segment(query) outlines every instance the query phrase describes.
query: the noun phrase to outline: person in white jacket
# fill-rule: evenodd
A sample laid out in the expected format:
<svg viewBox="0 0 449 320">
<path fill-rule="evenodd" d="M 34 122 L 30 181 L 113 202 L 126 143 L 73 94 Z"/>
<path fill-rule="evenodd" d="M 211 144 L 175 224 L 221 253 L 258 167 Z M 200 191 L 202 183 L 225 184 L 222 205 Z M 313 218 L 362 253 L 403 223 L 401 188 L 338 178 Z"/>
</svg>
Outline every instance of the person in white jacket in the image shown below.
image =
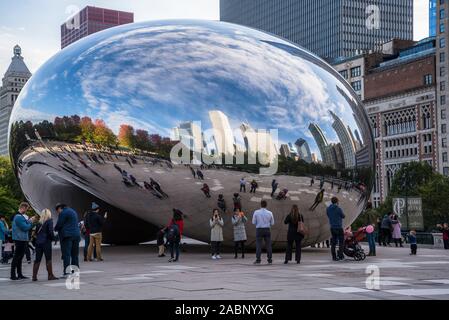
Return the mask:
<svg viewBox="0 0 449 320">
<path fill-rule="evenodd" d="M 223 243 L 223 230 L 224 222 L 220 214 L 218 209 L 214 209 L 213 214 L 210 220 L 211 236 L 212 258 L 213 260 L 220 259 L 221 259 L 220 252 L 220 246 L 222 241 Z"/>
</svg>

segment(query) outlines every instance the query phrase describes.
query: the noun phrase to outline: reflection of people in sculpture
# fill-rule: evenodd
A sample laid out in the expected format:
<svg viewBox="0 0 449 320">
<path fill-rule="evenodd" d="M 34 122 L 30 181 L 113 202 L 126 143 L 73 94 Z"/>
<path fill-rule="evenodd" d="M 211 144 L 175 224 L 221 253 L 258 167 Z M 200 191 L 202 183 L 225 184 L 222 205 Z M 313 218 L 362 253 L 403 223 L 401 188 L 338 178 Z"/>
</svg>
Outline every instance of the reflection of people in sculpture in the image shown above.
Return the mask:
<svg viewBox="0 0 449 320">
<path fill-rule="evenodd" d="M 196 179 L 196 173 L 194 169 L 190 167 L 189 167 L 193 176 L 194 179 Z"/>
<path fill-rule="evenodd" d="M 241 199 L 240 195 L 238 193 L 234 193 L 234 194 L 233 198 L 234 210 L 237 209 L 242 210 Z"/>
<path fill-rule="evenodd" d="M 153 186 L 155 190 L 156 190 L 162 195 L 167 198 L 169 197 L 162 189 L 159 183 L 157 183 L 154 179 L 150 178 L 150 182 L 151 186 Z"/>
<path fill-rule="evenodd" d="M 202 172 L 198 169 L 197 172 L 198 179 L 203 180 L 204 180 L 204 177 Z"/>
<path fill-rule="evenodd" d="M 312 187 L 314 184 L 314 178 L 312 177 L 310 181 L 310 186 Z"/>
<path fill-rule="evenodd" d="M 157 198 L 161 199 L 164 197 L 154 190 L 153 186 L 152 186 L 148 183 L 145 181 L 144 180 L 144 185 L 145 189 L 146 189 L 152 193 L 152 195 L 156 196 Z"/>
<path fill-rule="evenodd" d="M 324 177 L 322 177 L 320 181 L 320 189 L 323 189 L 325 180 L 324 181 Z"/>
<path fill-rule="evenodd" d="M 314 204 L 311 206 L 309 210 L 312 211 L 314 211 L 321 202 L 323 202 L 324 197 L 324 193 L 325 191 L 326 190 L 322 189 L 321 190 L 316 196 Z"/>
<path fill-rule="evenodd" d="M 278 195 L 276 199 L 279 200 L 283 200 L 287 199 L 287 197 L 288 189 L 285 188 L 281 190 Z"/>
<path fill-rule="evenodd" d="M 272 186 L 272 190 L 271 197 L 273 197 L 275 192 L 276 192 L 276 191 L 278 187 L 278 182 L 277 184 L 276 180 L 273 180 L 271 186 Z"/>
<path fill-rule="evenodd" d="M 258 184 L 257 183 L 255 180 L 252 180 L 251 183 L 251 188 L 250 193 L 256 193 L 256 189 L 258 188 Z"/>
<path fill-rule="evenodd" d="M 218 197 L 217 203 L 218 209 L 219 207 L 224 215 L 226 212 L 226 203 L 223 195 L 221 193 Z"/>
<path fill-rule="evenodd" d="M 129 159 L 127 157 L 126 160 L 130 167 L 133 167 Z"/>
<path fill-rule="evenodd" d="M 242 192 L 242 191 L 246 193 L 246 182 L 244 178 L 241 178 L 240 181 L 240 192 Z"/>
<path fill-rule="evenodd" d="M 207 198 L 210 198 L 211 197 L 210 193 L 210 189 L 208 185 L 205 183 L 204 183 L 202 188 L 201 189 Z"/>
<path fill-rule="evenodd" d="M 337 191 L 339 194 L 342 188 L 342 184 L 340 183 L 338 187 L 338 191 Z"/>
</svg>

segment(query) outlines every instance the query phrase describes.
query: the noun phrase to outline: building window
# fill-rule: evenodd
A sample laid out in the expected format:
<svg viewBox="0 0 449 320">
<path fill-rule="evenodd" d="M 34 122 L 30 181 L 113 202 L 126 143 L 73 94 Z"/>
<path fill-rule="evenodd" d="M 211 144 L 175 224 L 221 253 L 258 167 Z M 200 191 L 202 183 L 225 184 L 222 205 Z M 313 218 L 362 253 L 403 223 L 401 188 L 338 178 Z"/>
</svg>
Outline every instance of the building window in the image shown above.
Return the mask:
<svg viewBox="0 0 449 320">
<path fill-rule="evenodd" d="M 446 46 L 446 39 L 444 38 L 440 38 L 439 45 L 440 43 L 440 48 L 445 48 Z"/>
<path fill-rule="evenodd" d="M 433 78 L 432 74 L 427 74 L 429 75 L 425 75 L 424 80 L 424 84 L 427 85 L 431 85 L 433 82 Z"/>
<path fill-rule="evenodd" d="M 445 137 L 443 138 L 442 139 L 442 146 L 443 148 L 447 148 L 447 138 Z"/>
<path fill-rule="evenodd" d="M 446 109 L 442 109 L 441 112 L 441 119 L 446 119 Z"/>
<path fill-rule="evenodd" d="M 449 176 L 449 167 L 444 167 L 443 169 L 443 173 L 445 176 Z"/>
<path fill-rule="evenodd" d="M 352 82 L 351 85 L 355 91 L 360 91 L 361 89 L 361 82 L 360 80 L 358 81 Z"/>
<path fill-rule="evenodd" d="M 357 67 L 351 68 L 351 77 L 357 77 L 361 76 L 361 67 L 359 66 Z"/>
<path fill-rule="evenodd" d="M 441 81 L 440 84 L 440 91 L 445 91 L 446 89 L 446 82 L 445 81 Z"/>
<path fill-rule="evenodd" d="M 440 25 L 439 29 L 440 33 L 444 33 L 445 31 L 445 26 L 444 22 L 441 22 Z"/>
<path fill-rule="evenodd" d="M 442 134 L 446 134 L 447 132 L 447 125 L 446 124 L 442 124 L 441 127 L 441 132 Z"/>
<path fill-rule="evenodd" d="M 444 95 L 443 94 L 440 98 L 440 103 L 441 105 L 445 105 L 446 103 L 446 96 Z"/>
<path fill-rule="evenodd" d="M 440 9 L 440 20 L 443 20 L 445 17 L 445 10 L 444 9 Z"/>
<path fill-rule="evenodd" d="M 443 152 L 442 155 L 442 159 L 444 163 L 447 163 L 448 161 L 448 154 L 447 152 Z"/>
<path fill-rule="evenodd" d="M 440 70 L 440 74 L 441 78 L 443 75 L 444 77 L 446 72 L 445 68 L 446 67 L 441 67 Z"/>
<path fill-rule="evenodd" d="M 348 79 L 348 70 L 344 70 L 340 71 L 340 73 L 343 78 Z"/>
</svg>

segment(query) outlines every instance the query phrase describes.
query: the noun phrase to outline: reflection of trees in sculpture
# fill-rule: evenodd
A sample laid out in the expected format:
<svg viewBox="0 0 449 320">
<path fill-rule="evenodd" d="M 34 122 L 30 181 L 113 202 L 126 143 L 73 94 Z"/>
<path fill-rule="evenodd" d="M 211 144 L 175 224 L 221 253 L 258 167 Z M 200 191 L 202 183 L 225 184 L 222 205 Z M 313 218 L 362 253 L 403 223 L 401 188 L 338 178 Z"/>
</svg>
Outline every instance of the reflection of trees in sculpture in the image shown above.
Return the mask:
<svg viewBox="0 0 449 320">
<path fill-rule="evenodd" d="M 115 145 L 117 140 L 116 136 L 114 134 L 111 129 L 108 128 L 103 120 L 96 120 L 95 123 L 94 138 L 94 142 L 103 146 L 108 146 Z"/>
<path fill-rule="evenodd" d="M 118 141 L 120 145 L 126 147 L 130 148 L 134 148 L 135 147 L 135 143 L 134 128 L 131 126 L 126 124 L 122 124 L 120 127 L 118 137 Z"/>
</svg>

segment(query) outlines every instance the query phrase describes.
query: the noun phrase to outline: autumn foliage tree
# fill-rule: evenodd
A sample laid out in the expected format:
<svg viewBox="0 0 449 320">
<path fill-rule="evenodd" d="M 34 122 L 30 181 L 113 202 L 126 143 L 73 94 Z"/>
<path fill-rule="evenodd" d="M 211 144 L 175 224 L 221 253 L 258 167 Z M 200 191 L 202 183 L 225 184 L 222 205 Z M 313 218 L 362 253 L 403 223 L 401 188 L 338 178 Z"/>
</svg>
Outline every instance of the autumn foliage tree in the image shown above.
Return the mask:
<svg viewBox="0 0 449 320">
<path fill-rule="evenodd" d="M 108 128 L 103 120 L 96 120 L 95 123 L 94 138 L 94 142 L 100 144 L 100 145 L 111 146 L 116 144 L 116 137 L 110 128 Z"/>
<path fill-rule="evenodd" d="M 135 147 L 135 143 L 134 128 L 131 126 L 126 124 L 122 124 L 119 131 L 118 138 L 119 144 L 125 147 L 133 148 Z"/>
</svg>

